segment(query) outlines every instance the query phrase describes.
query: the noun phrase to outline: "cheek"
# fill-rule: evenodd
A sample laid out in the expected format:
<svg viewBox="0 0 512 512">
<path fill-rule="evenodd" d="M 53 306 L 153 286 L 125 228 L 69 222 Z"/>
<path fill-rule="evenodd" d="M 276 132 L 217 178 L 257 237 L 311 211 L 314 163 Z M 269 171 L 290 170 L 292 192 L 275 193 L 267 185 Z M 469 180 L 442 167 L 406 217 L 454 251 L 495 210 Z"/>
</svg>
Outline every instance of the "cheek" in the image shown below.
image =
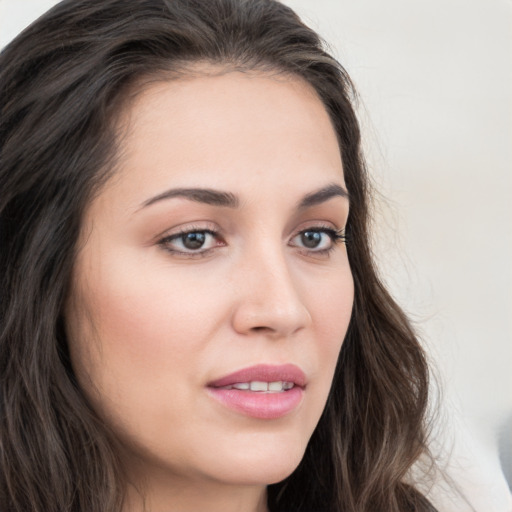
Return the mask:
<svg viewBox="0 0 512 512">
<path fill-rule="evenodd" d="M 102 257 L 88 266 L 92 271 L 88 273 L 88 281 L 80 280 L 79 302 L 85 305 L 86 315 L 94 325 L 96 337 L 100 339 L 105 350 L 110 346 L 117 352 L 117 357 L 124 354 L 128 356 L 157 359 L 170 348 L 178 355 L 183 351 L 187 351 L 195 345 L 191 333 L 198 327 L 198 323 L 191 320 L 198 312 L 209 305 L 202 303 L 203 296 L 181 279 L 179 272 L 171 272 L 163 265 L 155 265 L 135 252 L 127 251 L 113 260 L 106 252 L 102 252 Z M 194 300 L 187 298 L 192 293 Z M 182 343 L 187 338 L 189 343 Z"/>
<path fill-rule="evenodd" d="M 348 265 L 329 279 L 323 282 L 323 286 L 314 287 L 310 285 L 309 290 L 310 311 L 312 316 L 315 347 L 314 353 L 317 359 L 313 365 L 317 372 L 312 374 L 312 380 L 315 384 L 310 391 L 314 392 L 315 398 L 312 402 L 312 406 L 315 410 L 311 412 L 311 418 L 318 420 L 324 407 L 331 387 L 338 358 L 349 324 L 352 311 L 354 292 L 353 278 Z"/>
<path fill-rule="evenodd" d="M 158 446 L 153 450 L 156 454 L 164 449 L 156 443 L 166 439 L 166 444 L 172 444 L 169 438 L 169 425 L 180 425 L 184 418 L 190 418 L 192 408 L 197 405 L 198 376 L 202 374 L 206 353 L 205 348 L 215 328 L 215 323 L 207 320 L 220 318 L 219 305 L 207 294 L 199 294 L 197 288 L 176 273 L 170 279 L 168 270 L 147 265 L 142 261 L 133 261 L 130 273 L 127 265 L 110 265 L 105 255 L 102 267 L 96 266 L 97 272 L 94 276 L 89 273 L 87 283 L 82 282 L 72 302 L 67 315 L 71 360 L 80 385 L 92 406 L 105 421 L 111 425 L 126 445 L 144 453 L 147 446 Z"/>
<path fill-rule="evenodd" d="M 69 335 L 71 356 L 77 376 L 87 394 L 91 397 L 93 388 L 100 391 L 103 403 L 121 403 L 129 401 L 147 411 L 157 399 L 159 391 L 171 393 L 173 388 L 190 376 L 185 374 L 186 369 L 192 372 L 199 362 L 203 348 L 213 327 L 204 320 L 219 317 L 218 304 L 207 294 L 199 294 L 197 288 L 180 279 L 180 273 L 172 273 L 171 280 L 169 270 L 161 266 L 149 265 L 146 260 L 129 254 L 112 262 L 107 251 L 102 251 L 102 257 L 90 263 L 80 261 L 77 267 L 77 288 L 66 315 Z M 80 279 L 80 275 L 87 275 L 87 280 Z M 199 311 L 203 312 L 200 320 L 197 315 Z M 87 274 L 82 269 L 91 269 Z"/>
<path fill-rule="evenodd" d="M 338 280 L 333 281 L 332 285 L 327 292 L 322 295 L 317 297 L 318 309 L 318 323 L 321 333 L 318 338 L 324 341 L 319 344 L 321 363 L 319 367 L 323 369 L 325 376 L 324 382 L 328 392 L 330 389 L 339 354 L 346 335 L 352 312 L 354 293 L 354 287 L 352 275 L 348 267 L 343 273 Z"/>
<path fill-rule="evenodd" d="M 317 287 L 315 292 L 311 295 L 311 308 L 314 324 L 319 334 L 319 339 L 324 341 L 319 345 L 326 351 L 332 353 L 339 352 L 345 336 L 351 316 L 354 296 L 354 287 L 352 275 L 347 265 L 342 271 L 336 274 L 336 277 L 332 277 L 325 282 L 323 287 Z M 313 286 L 309 289 L 316 289 Z"/>
</svg>

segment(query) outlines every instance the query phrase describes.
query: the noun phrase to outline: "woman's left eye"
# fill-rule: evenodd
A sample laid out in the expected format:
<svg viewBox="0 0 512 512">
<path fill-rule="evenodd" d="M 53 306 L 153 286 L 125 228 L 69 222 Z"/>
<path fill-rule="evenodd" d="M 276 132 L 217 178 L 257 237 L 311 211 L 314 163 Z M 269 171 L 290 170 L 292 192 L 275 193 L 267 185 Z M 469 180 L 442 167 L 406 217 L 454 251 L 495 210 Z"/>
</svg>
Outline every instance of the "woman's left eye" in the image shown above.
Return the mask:
<svg viewBox="0 0 512 512">
<path fill-rule="evenodd" d="M 335 244 L 346 241 L 343 230 L 339 231 L 328 228 L 311 228 L 302 231 L 295 235 L 290 242 L 290 245 L 302 248 L 312 252 L 327 252 L 334 248 Z"/>
</svg>

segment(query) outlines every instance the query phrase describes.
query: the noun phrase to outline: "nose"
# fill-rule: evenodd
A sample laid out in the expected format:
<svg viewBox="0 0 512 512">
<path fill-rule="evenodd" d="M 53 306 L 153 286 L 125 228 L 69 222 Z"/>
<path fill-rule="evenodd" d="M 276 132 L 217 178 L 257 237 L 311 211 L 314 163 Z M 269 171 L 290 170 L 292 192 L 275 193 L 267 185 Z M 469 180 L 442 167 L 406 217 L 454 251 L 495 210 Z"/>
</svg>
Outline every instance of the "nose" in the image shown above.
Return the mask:
<svg viewBox="0 0 512 512">
<path fill-rule="evenodd" d="M 280 254 L 270 256 L 267 252 L 265 256 L 255 256 L 239 267 L 236 283 L 237 288 L 235 308 L 232 319 L 233 328 L 239 333 L 245 335 L 256 334 L 263 335 L 276 339 L 289 337 L 310 325 L 312 320 L 310 312 L 304 301 L 306 290 L 299 286 L 298 278 L 294 278 L 286 261 L 286 255 Z"/>
</svg>

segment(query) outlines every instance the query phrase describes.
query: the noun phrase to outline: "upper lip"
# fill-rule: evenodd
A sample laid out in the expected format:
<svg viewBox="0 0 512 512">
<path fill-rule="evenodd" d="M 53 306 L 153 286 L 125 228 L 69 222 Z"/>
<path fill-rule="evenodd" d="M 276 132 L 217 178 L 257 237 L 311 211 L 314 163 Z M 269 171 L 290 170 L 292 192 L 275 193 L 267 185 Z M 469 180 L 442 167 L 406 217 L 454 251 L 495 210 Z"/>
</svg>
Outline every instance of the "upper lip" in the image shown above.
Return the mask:
<svg viewBox="0 0 512 512">
<path fill-rule="evenodd" d="M 209 383 L 208 387 L 222 387 L 244 382 L 258 381 L 267 382 L 276 382 L 280 381 L 293 383 L 297 386 L 304 387 L 306 384 L 306 375 L 299 367 L 293 364 L 274 365 L 266 364 L 261 364 L 245 368 L 234 372 Z"/>
</svg>

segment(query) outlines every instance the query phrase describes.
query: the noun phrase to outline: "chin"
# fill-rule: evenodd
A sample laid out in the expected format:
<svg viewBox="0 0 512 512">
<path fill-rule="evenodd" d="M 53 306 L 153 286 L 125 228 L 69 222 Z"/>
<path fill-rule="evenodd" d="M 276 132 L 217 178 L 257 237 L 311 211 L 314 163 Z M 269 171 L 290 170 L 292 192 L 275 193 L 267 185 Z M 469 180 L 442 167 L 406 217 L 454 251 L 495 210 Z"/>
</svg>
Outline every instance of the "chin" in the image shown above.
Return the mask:
<svg viewBox="0 0 512 512">
<path fill-rule="evenodd" d="M 280 482 L 293 473 L 303 458 L 306 444 L 298 442 L 288 447 L 286 443 L 269 443 L 263 447 L 257 443 L 249 449 L 240 450 L 235 453 L 231 453 L 229 457 L 225 457 L 223 467 L 218 469 L 222 479 L 240 485 L 268 485 Z"/>
</svg>

